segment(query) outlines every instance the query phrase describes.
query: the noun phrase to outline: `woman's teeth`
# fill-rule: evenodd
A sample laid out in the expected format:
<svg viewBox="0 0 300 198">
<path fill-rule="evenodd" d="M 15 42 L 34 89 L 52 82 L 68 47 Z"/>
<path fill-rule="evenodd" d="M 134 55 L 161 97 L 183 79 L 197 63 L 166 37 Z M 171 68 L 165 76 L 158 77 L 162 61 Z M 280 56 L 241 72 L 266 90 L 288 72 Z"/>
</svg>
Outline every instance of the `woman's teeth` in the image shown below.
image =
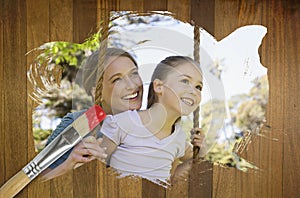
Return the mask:
<svg viewBox="0 0 300 198">
<path fill-rule="evenodd" d="M 138 96 L 138 92 L 135 92 L 135 93 L 124 96 L 123 99 L 128 100 L 135 98 Z"/>
</svg>

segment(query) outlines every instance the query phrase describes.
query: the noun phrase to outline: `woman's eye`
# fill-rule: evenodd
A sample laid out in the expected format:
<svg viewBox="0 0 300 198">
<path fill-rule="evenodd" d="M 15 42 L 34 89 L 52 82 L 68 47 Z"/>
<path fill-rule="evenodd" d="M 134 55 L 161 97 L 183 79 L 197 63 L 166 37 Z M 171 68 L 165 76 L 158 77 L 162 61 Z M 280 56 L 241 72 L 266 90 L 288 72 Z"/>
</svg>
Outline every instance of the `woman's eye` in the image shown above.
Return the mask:
<svg viewBox="0 0 300 198">
<path fill-rule="evenodd" d="M 135 75 L 139 75 L 138 71 L 135 71 L 131 74 Z"/>
<path fill-rule="evenodd" d="M 112 80 L 112 83 L 114 83 L 122 79 L 120 78 L 116 78 Z"/>
<path fill-rule="evenodd" d="M 130 76 L 133 77 L 139 76 L 139 74 L 136 70 L 135 72 L 132 72 Z"/>
</svg>

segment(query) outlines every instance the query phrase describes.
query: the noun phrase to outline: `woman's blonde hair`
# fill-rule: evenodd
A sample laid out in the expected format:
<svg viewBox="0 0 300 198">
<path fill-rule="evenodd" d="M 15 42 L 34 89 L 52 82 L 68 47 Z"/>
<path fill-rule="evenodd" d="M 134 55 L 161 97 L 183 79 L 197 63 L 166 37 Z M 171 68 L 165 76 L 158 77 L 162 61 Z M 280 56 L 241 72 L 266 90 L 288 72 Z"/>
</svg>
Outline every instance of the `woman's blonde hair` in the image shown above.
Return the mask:
<svg viewBox="0 0 300 198">
<path fill-rule="evenodd" d="M 91 54 L 86 60 L 83 65 L 81 69 L 81 77 L 82 85 L 88 95 L 91 95 L 93 87 L 97 87 L 99 93 L 95 95 L 95 103 L 101 105 L 102 89 L 102 88 L 104 69 L 105 64 L 98 65 L 99 62 L 100 50 L 97 50 Z M 104 56 L 104 64 L 108 58 L 111 57 L 119 57 L 117 56 L 125 57 L 129 58 L 134 64 L 134 65 L 138 67 L 137 63 L 133 57 L 127 52 L 126 51 L 119 48 L 107 48 L 105 51 Z"/>
</svg>

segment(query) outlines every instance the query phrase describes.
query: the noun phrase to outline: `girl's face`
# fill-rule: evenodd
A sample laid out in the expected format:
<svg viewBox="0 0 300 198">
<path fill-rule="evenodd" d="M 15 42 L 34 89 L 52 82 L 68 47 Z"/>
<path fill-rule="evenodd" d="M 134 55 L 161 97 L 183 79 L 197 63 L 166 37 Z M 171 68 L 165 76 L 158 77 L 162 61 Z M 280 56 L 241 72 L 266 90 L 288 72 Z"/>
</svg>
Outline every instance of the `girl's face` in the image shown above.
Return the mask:
<svg viewBox="0 0 300 198">
<path fill-rule="evenodd" d="M 116 57 L 112 57 L 108 58 L 106 68 L 104 72 L 103 78 L 102 101 L 102 105 L 107 114 L 114 114 L 122 112 L 128 110 L 137 110 L 141 108 L 142 102 L 142 98 L 143 90 L 142 81 L 138 72 L 138 68 L 134 64 L 128 57 L 120 56 Z"/>
<path fill-rule="evenodd" d="M 198 106 L 201 100 L 201 93 L 203 85 L 202 79 L 202 75 L 199 69 L 191 63 L 187 62 L 174 67 L 176 68 L 171 68 L 172 72 L 171 70 L 167 75 L 167 79 L 163 80 L 163 91 L 161 94 L 160 100 L 166 107 L 180 116 L 189 114 L 195 110 Z"/>
</svg>

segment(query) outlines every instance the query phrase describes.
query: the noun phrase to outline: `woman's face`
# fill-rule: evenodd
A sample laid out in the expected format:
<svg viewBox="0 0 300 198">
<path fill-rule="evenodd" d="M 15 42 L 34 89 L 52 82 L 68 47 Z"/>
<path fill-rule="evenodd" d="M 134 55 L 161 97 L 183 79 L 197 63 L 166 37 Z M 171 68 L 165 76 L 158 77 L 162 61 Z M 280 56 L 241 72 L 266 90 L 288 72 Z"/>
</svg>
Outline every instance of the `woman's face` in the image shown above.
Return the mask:
<svg viewBox="0 0 300 198">
<path fill-rule="evenodd" d="M 106 67 L 104 71 L 103 79 L 102 100 L 102 106 L 104 110 L 107 114 L 114 114 L 122 112 L 128 110 L 137 110 L 141 108 L 142 102 L 142 98 L 143 90 L 142 81 L 138 72 L 138 68 L 134 64 L 128 57 L 120 56 L 114 56 L 109 58 L 106 62 Z"/>
</svg>

